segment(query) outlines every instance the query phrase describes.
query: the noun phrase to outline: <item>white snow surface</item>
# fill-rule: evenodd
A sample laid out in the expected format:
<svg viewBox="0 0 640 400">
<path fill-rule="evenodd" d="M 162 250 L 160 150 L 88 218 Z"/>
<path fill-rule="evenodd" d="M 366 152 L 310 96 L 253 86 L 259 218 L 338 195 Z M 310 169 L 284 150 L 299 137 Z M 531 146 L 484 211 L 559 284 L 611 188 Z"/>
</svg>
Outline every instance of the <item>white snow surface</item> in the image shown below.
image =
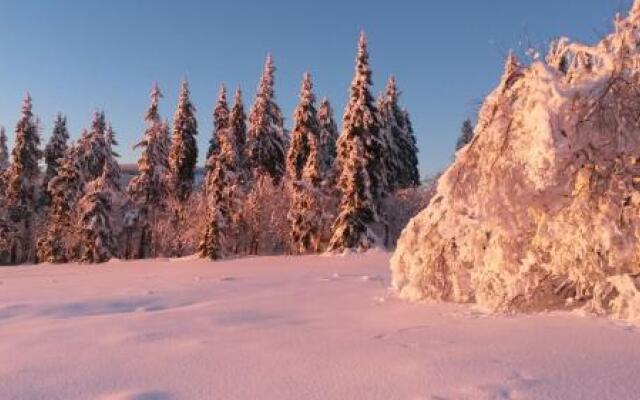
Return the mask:
<svg viewBox="0 0 640 400">
<path fill-rule="evenodd" d="M 632 326 L 566 312 L 511 317 L 482 314 L 463 304 L 408 304 L 390 293 L 389 254 L 378 251 L 361 255 L 253 258 L 215 263 L 193 258 L 131 262 L 114 261 L 103 265 L 46 265 L 0 268 L 0 399 L 54 399 L 145 400 L 192 399 L 382 399 L 432 400 L 456 399 L 635 399 L 640 391 L 640 331 Z"/>
</svg>

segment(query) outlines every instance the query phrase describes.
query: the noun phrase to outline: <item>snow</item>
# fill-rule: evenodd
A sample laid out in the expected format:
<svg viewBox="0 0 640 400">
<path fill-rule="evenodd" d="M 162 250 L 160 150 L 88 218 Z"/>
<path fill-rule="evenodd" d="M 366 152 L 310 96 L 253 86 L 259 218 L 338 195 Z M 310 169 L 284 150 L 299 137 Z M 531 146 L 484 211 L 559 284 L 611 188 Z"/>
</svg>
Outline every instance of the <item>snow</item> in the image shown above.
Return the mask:
<svg viewBox="0 0 640 400">
<path fill-rule="evenodd" d="M 389 254 L 379 251 L 362 255 L 253 258 L 216 262 L 189 257 L 176 260 L 114 261 L 101 265 L 46 265 L 0 268 L 0 391 L 2 399 L 46 399 L 153 400 L 180 399 L 430 399 L 632 399 L 640 392 L 637 370 L 640 365 L 640 330 L 609 320 L 562 312 L 523 316 L 491 316 L 461 304 L 410 304 L 397 299 L 390 291 Z"/>
<path fill-rule="evenodd" d="M 431 204 L 410 222 L 403 232 L 392 260 L 393 286 L 402 297 L 411 300 L 427 300 L 475 303 L 484 309 L 506 313 L 572 309 L 579 309 L 633 322 L 640 322 L 640 211 L 640 121 L 637 116 L 640 79 L 640 0 L 636 0 L 628 17 L 616 19 L 614 32 L 593 46 L 574 43 L 564 38 L 553 43 L 546 58 L 523 67 L 510 53 L 500 84 L 486 99 L 481 109 L 473 140 L 456 154 L 456 161 L 443 173 Z"/>
</svg>

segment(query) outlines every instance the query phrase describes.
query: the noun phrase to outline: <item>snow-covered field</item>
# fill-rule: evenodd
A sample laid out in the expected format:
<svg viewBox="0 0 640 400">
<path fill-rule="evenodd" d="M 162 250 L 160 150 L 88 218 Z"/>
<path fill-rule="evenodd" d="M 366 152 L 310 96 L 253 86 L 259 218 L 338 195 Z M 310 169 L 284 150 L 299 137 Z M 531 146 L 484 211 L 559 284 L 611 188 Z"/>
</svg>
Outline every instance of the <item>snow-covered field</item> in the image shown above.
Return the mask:
<svg viewBox="0 0 640 400">
<path fill-rule="evenodd" d="M 465 306 L 410 304 L 397 300 L 389 291 L 388 253 L 373 253 L 361 256 L 257 258 L 215 263 L 193 259 L 134 262 L 113 262 L 99 266 L 79 265 L 0 268 L 0 399 L 125 399 L 148 400 L 181 399 L 520 399 L 637 399 L 640 393 L 640 331 L 608 320 L 560 313 L 511 317 L 485 316 Z"/>
</svg>

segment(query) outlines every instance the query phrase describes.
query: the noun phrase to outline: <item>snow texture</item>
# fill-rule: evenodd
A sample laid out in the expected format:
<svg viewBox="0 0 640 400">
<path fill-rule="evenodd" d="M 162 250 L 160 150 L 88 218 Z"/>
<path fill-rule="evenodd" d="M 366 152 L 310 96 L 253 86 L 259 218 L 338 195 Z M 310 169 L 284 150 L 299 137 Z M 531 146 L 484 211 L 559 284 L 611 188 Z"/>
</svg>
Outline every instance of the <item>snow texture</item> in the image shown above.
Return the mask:
<svg viewBox="0 0 640 400">
<path fill-rule="evenodd" d="M 393 286 L 404 299 L 473 302 L 486 309 L 503 312 L 521 312 L 578 308 L 640 323 L 640 121 L 638 117 L 640 80 L 640 1 L 636 1 L 628 17 L 616 19 L 614 32 L 592 47 L 562 39 L 554 42 L 546 59 L 522 67 L 513 55 L 509 56 L 502 81 L 482 106 L 473 141 L 457 153 L 456 161 L 443 175 L 430 205 L 405 228 L 392 260 Z"/>
<path fill-rule="evenodd" d="M 441 400 L 446 399 L 633 399 L 640 391 L 637 375 L 640 357 L 639 332 L 632 327 L 597 318 L 593 319 L 567 313 L 512 317 L 489 316 L 459 305 L 410 306 L 389 294 L 388 253 L 369 253 L 363 255 L 254 258 L 213 263 L 195 258 L 127 262 L 115 261 L 98 266 L 78 265 L 43 265 L 0 268 L 0 397 L 5 400 L 30 399 L 64 400 L 291 399 Z"/>
</svg>

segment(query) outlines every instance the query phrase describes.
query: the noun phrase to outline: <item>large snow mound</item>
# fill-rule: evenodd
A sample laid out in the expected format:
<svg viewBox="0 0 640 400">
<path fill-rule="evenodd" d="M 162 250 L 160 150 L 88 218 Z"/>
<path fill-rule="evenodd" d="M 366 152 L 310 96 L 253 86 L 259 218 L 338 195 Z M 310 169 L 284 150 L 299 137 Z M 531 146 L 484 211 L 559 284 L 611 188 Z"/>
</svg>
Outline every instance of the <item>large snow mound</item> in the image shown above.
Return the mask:
<svg viewBox="0 0 640 400">
<path fill-rule="evenodd" d="M 405 299 L 465 302 L 475 302 L 485 309 L 503 312 L 521 312 L 582 307 L 593 312 L 640 323 L 640 49 L 640 0 L 636 0 L 628 17 L 616 17 L 614 32 L 592 47 L 561 39 L 554 42 L 546 58 L 523 67 L 513 55 L 508 58 L 503 79 L 482 106 L 473 141 L 457 154 L 455 162 L 443 175 L 430 205 L 405 228 L 392 260 L 393 286 Z"/>
</svg>

